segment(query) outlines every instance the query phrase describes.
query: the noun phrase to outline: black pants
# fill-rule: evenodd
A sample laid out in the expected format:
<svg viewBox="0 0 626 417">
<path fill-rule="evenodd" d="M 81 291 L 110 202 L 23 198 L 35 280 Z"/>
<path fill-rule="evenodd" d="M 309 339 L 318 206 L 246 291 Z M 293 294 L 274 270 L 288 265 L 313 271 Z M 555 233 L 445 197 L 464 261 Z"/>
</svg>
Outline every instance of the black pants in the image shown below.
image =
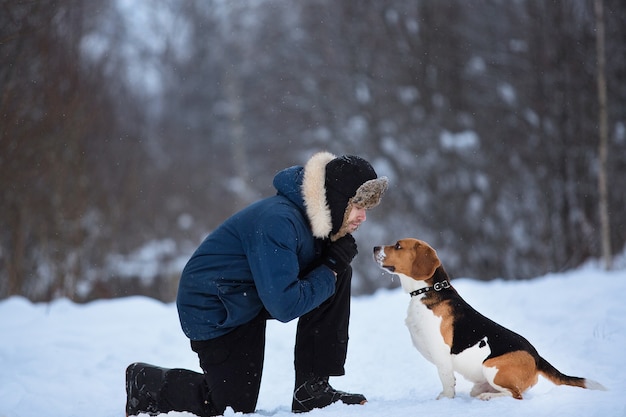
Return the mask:
<svg viewBox="0 0 626 417">
<path fill-rule="evenodd" d="M 201 368 L 204 372 L 204 381 L 195 378 L 196 384 L 180 386 L 181 390 L 204 391 L 203 395 L 187 396 L 189 404 L 178 404 L 173 409 L 198 413 L 196 410 L 204 409 L 202 417 L 222 414 L 227 407 L 232 407 L 235 412 L 251 413 L 255 411 L 258 398 L 264 361 L 266 319 L 271 318 L 265 311 L 253 320 L 225 335 L 212 340 L 191 342 L 192 349 L 198 354 Z M 296 381 L 302 381 L 312 376 L 339 376 L 345 374 L 344 367 L 347 350 L 350 307 L 350 288 L 352 272 L 350 268 L 338 278 L 335 294 L 316 309 L 299 318 L 297 329 L 294 357 Z M 208 399 L 210 408 L 194 403 L 204 398 Z M 170 385 L 169 393 L 175 388 Z"/>
</svg>

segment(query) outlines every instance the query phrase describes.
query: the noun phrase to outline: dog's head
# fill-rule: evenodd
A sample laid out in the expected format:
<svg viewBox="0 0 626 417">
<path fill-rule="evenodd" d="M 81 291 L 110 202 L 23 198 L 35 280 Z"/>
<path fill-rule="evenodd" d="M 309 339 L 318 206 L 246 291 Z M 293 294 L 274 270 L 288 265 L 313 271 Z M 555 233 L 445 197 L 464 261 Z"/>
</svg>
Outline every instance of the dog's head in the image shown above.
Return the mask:
<svg viewBox="0 0 626 417">
<path fill-rule="evenodd" d="M 406 276 L 415 280 L 426 280 L 432 277 L 436 270 L 441 264 L 435 250 L 425 242 L 417 239 L 407 238 L 398 241 L 395 245 L 379 246 L 374 247 L 374 258 L 380 267 L 388 272 L 402 276 Z"/>
</svg>

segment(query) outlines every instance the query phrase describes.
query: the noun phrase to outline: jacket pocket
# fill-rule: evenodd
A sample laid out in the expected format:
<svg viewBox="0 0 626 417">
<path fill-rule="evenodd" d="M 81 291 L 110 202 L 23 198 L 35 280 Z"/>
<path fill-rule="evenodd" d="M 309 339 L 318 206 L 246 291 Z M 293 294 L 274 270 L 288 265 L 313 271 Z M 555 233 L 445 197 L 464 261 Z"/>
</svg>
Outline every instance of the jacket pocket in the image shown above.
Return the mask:
<svg viewBox="0 0 626 417">
<path fill-rule="evenodd" d="M 218 292 L 218 296 L 226 311 L 226 317 L 222 322 L 218 323 L 218 327 L 234 327 L 248 322 L 258 315 L 263 307 L 261 300 L 254 285 L 250 283 L 217 283 Z"/>
</svg>

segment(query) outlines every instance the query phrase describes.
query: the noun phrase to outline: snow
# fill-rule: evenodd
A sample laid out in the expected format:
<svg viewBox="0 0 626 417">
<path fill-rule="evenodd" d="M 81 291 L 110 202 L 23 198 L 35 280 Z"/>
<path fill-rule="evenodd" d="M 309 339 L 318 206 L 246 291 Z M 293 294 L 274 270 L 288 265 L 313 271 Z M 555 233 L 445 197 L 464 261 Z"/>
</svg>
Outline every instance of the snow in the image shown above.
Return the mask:
<svg viewBox="0 0 626 417">
<path fill-rule="evenodd" d="M 330 379 L 335 388 L 364 393 L 370 402 L 362 406 L 333 405 L 306 414 L 313 417 L 489 416 L 626 416 L 626 357 L 623 352 L 626 345 L 626 270 L 607 272 L 590 266 L 573 271 L 549 275 L 529 281 L 501 281 L 481 282 L 465 278 L 454 280 L 453 284 L 465 299 L 482 313 L 528 338 L 543 356 L 564 373 L 600 381 L 609 391 L 594 391 L 565 386 L 556 386 L 541 377 L 538 384 L 526 392 L 524 401 L 500 398 L 485 402 L 469 397 L 470 384 L 458 376 L 456 398 L 435 400 L 441 389 L 435 368 L 414 350 L 404 323 L 409 296 L 398 290 L 382 290 L 373 295 L 353 299 L 349 351 L 345 377 Z M 179 327 L 175 306 L 142 297 L 95 301 L 82 306 L 63 299 L 47 304 L 34 304 L 24 298 L 14 297 L 0 301 L 0 417 L 107 417 L 124 415 L 124 369 L 132 361 L 144 361 L 167 367 L 181 367 L 199 371 L 196 357 Z M 289 416 L 293 374 L 292 366 L 295 321 L 285 325 L 272 320 L 268 324 L 266 363 L 256 417 Z M 187 413 L 170 412 L 169 416 L 191 416 Z M 380 273 L 380 280 L 391 279 L 389 275 Z M 228 409 L 225 416 L 240 415 Z"/>
</svg>

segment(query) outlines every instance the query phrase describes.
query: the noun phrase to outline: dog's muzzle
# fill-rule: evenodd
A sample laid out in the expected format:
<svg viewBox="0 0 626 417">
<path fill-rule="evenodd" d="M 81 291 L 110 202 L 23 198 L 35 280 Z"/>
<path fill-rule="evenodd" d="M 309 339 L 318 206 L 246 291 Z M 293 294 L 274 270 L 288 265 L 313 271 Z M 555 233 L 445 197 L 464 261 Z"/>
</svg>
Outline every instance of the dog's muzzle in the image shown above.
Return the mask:
<svg viewBox="0 0 626 417">
<path fill-rule="evenodd" d="M 388 265 L 384 265 L 384 261 L 386 257 L 384 250 L 384 247 L 379 246 L 375 246 L 377 247 L 374 247 L 374 259 L 382 269 L 392 273 L 395 271 L 395 267 L 393 266 Z"/>
</svg>

